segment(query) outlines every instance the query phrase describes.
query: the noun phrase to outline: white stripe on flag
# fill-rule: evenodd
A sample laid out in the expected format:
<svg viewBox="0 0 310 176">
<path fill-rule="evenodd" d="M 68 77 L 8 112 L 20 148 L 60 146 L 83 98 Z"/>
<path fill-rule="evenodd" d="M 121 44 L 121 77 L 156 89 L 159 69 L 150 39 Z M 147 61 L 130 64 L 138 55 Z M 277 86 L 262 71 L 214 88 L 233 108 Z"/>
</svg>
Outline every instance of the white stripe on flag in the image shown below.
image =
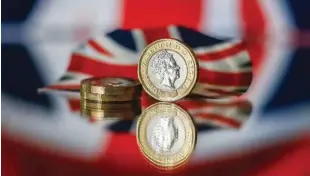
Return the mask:
<svg viewBox="0 0 310 176">
<path fill-rule="evenodd" d="M 279 83 L 282 79 L 286 79 L 283 76 L 289 63 L 291 59 L 292 47 L 290 45 L 292 38 L 293 27 L 285 7 L 283 2 L 271 0 L 260 1 L 267 23 L 267 40 L 265 46 L 266 53 L 263 62 L 259 71 L 259 75 L 252 84 L 247 93 L 249 97 L 252 101 L 255 106 L 260 107 L 270 99 L 272 95 L 276 90 Z"/>
<path fill-rule="evenodd" d="M 202 16 L 201 27 L 202 31 L 207 33 L 209 35 L 218 37 L 222 37 L 227 38 L 225 37 L 234 38 L 238 38 L 241 36 L 240 27 L 240 18 L 239 13 L 240 15 L 239 4 L 239 0 L 204 0 L 203 7 L 203 12 Z"/>
<path fill-rule="evenodd" d="M 227 73 L 232 73 L 251 72 L 252 70 L 252 68 L 243 68 L 240 66 L 238 66 L 242 63 L 249 60 L 248 59 L 249 57 L 247 51 L 243 51 L 239 52 L 234 55 L 229 56 L 220 60 L 214 61 L 203 61 L 199 60 L 199 66 L 202 68 L 217 71 Z"/>
<path fill-rule="evenodd" d="M 139 52 L 143 51 L 147 44 L 145 40 L 144 34 L 142 30 L 140 29 L 134 29 L 133 28 L 132 33 L 134 40 L 135 44 L 136 42 L 137 51 Z"/>
<path fill-rule="evenodd" d="M 59 78 L 66 68 L 68 63 L 69 57 L 73 48 L 79 43 L 84 42 L 90 35 L 98 33 L 102 35 L 103 33 L 112 29 L 118 28 L 121 26 L 122 0 L 100 0 L 78 1 L 72 0 L 56 1 L 39 1 L 29 15 L 28 19 L 23 24 L 22 37 L 24 41 L 31 44 L 26 45 L 32 54 L 36 65 L 37 65 L 40 73 L 49 84 Z"/>
<path fill-rule="evenodd" d="M 182 37 L 181 37 L 179 32 L 176 26 L 172 25 L 168 26 L 168 31 L 171 37 L 176 38 L 174 39 L 182 40 Z"/>
</svg>

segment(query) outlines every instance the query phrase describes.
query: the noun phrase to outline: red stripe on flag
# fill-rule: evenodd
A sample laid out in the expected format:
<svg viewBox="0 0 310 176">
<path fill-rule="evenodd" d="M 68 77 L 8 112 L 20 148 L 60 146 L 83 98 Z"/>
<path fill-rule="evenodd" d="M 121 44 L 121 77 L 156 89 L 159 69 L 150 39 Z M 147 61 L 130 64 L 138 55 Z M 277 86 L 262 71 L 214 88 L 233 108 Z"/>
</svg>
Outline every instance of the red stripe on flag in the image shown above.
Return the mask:
<svg viewBox="0 0 310 176">
<path fill-rule="evenodd" d="M 251 103 L 249 101 L 245 100 L 241 100 L 230 102 L 205 102 L 206 98 L 194 99 L 187 99 L 178 101 L 175 103 L 186 109 L 193 109 L 206 108 L 204 109 L 217 108 L 223 109 L 227 108 L 244 109 L 244 110 L 249 109 L 249 111 L 252 107 Z"/>
<path fill-rule="evenodd" d="M 69 66 L 68 71 L 78 72 L 95 76 L 120 76 L 132 78 L 137 79 L 137 65 L 116 65 L 98 61 L 89 57 L 77 54 L 73 54 L 71 57 L 71 62 Z"/>
<path fill-rule="evenodd" d="M 246 49 L 246 47 L 245 43 L 241 42 L 243 43 L 239 43 L 227 49 L 222 50 L 209 53 L 203 54 L 198 54 L 196 55 L 199 60 L 206 61 L 214 61 L 222 59 L 233 56 L 234 55 Z"/>
<path fill-rule="evenodd" d="M 138 0 L 124 0 L 123 26 L 125 28 L 145 28 L 154 27 L 165 26 L 173 24 L 177 24 L 193 28 L 198 29 L 201 19 L 202 9 L 203 7 L 202 0 L 156 0 L 152 1 Z"/>
<path fill-rule="evenodd" d="M 170 33 L 169 35 L 168 28 L 166 27 L 162 28 L 145 29 L 143 30 L 144 36 L 147 44 L 151 43 L 156 40 L 164 38 L 170 38 Z"/>
<path fill-rule="evenodd" d="M 71 58 L 71 62 L 68 71 L 78 72 L 95 76 L 122 76 L 137 79 L 137 65 L 116 65 L 103 62 L 92 59 L 86 56 L 81 55 L 77 54 L 73 54 Z M 250 85 L 252 77 L 252 73 L 227 73 L 211 71 L 206 69 L 201 69 L 200 67 L 199 72 L 199 82 L 201 82 L 218 85 L 239 86 L 246 86 Z"/>
<path fill-rule="evenodd" d="M 80 111 L 80 99 L 68 99 L 68 101 L 69 107 L 72 112 L 76 112 Z"/>
<path fill-rule="evenodd" d="M 93 40 L 89 40 L 88 43 L 90 46 L 98 52 L 104 55 L 112 57 L 111 56 L 113 55 L 108 51 L 106 50 L 95 41 Z"/>
<path fill-rule="evenodd" d="M 251 72 L 239 73 L 227 73 L 223 72 L 213 71 L 207 69 L 199 68 L 199 74 L 198 81 L 202 83 L 214 84 L 215 85 L 234 86 L 248 86 L 251 84 L 252 78 L 252 74 Z"/>
<path fill-rule="evenodd" d="M 310 32 L 307 30 L 303 30 L 299 31 L 296 31 L 292 34 L 291 38 L 292 36 L 292 45 L 296 47 L 301 48 L 309 49 L 310 47 Z"/>
<path fill-rule="evenodd" d="M 214 89 L 206 88 L 205 90 L 211 92 L 219 94 L 219 96 L 238 96 L 244 93 L 240 92 L 227 91 L 216 89 Z"/>
<path fill-rule="evenodd" d="M 190 105 L 195 105 L 195 104 L 199 106 L 203 106 L 207 108 L 210 107 L 222 107 L 220 108 L 227 107 L 234 107 L 245 106 L 250 105 L 250 102 L 247 100 L 243 100 L 239 99 L 234 101 L 228 102 L 224 102 L 220 100 L 217 102 L 216 103 L 214 99 L 213 101 L 215 102 L 205 101 L 209 99 L 203 98 L 187 98 L 183 100 L 178 100 L 180 101 L 179 103 L 185 105 L 185 106 Z M 178 101 L 176 102 L 178 103 Z"/>
<path fill-rule="evenodd" d="M 258 74 L 256 73 L 260 66 L 263 61 L 264 56 L 265 52 L 264 48 L 264 44 L 266 29 L 266 20 L 263 13 L 262 8 L 258 0 L 251 0 L 253 1 L 245 0 L 241 0 L 241 9 L 243 25 L 243 29 L 245 34 L 245 38 L 247 42 L 247 46 L 253 65 L 253 69 L 254 75 Z"/>
<path fill-rule="evenodd" d="M 228 126 L 236 128 L 240 128 L 242 124 L 239 122 L 233 119 L 231 119 L 227 117 L 215 114 L 207 113 L 196 113 L 198 114 L 194 114 L 193 116 L 198 117 L 212 121 L 227 125 Z"/>
</svg>

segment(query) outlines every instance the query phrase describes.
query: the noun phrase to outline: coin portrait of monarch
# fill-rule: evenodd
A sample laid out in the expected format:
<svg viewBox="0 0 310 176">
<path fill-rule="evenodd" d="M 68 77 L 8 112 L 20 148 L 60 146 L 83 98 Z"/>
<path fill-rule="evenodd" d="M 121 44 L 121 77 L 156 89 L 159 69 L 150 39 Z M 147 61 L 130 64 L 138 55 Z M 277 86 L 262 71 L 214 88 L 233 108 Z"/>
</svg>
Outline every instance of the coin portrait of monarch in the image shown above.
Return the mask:
<svg viewBox="0 0 310 176">
<path fill-rule="evenodd" d="M 159 122 L 153 129 L 152 141 L 152 145 L 155 147 L 155 151 L 159 153 L 165 152 L 169 152 L 173 145 L 176 141 L 178 137 L 178 131 L 174 123 L 174 118 L 170 117 L 162 117 Z"/>
<path fill-rule="evenodd" d="M 155 58 L 152 63 L 152 67 L 153 67 L 156 73 L 156 78 L 160 80 L 160 84 L 170 89 L 175 89 L 175 82 L 180 76 L 180 68 L 177 64 L 173 56 L 174 55 L 170 53 L 166 50 L 163 50 L 159 52 Z"/>
</svg>

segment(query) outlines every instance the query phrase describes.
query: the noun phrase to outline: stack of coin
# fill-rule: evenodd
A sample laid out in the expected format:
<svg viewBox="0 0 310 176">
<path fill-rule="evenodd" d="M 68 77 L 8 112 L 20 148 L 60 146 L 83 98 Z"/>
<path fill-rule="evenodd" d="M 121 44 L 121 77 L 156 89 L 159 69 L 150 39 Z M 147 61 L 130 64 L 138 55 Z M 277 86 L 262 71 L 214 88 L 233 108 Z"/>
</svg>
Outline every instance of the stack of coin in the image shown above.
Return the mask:
<svg viewBox="0 0 310 176">
<path fill-rule="evenodd" d="M 142 88 L 140 83 L 136 80 L 128 78 L 120 77 L 95 77 L 91 78 L 82 80 L 81 85 L 80 91 L 81 97 L 81 108 L 80 106 L 82 116 L 88 117 L 94 120 L 101 120 L 107 118 L 119 118 L 130 119 L 134 118 L 141 113 L 141 100 Z"/>
</svg>

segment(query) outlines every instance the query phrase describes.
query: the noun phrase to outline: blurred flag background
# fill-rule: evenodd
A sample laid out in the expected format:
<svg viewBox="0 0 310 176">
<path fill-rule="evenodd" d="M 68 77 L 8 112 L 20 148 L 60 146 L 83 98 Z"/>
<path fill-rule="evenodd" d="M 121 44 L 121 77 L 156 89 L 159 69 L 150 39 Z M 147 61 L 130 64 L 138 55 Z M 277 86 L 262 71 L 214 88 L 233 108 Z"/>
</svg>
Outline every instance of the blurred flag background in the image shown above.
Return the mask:
<svg viewBox="0 0 310 176">
<path fill-rule="evenodd" d="M 149 28 L 164 27 L 172 24 L 181 25 L 222 40 L 228 39 L 239 39 L 248 42 L 247 50 L 251 58 L 253 70 L 253 82 L 246 95 L 253 105 L 252 116 L 240 134 L 235 132 L 205 133 L 198 144 L 194 161 L 198 163 L 187 170 L 185 174 L 197 174 L 226 175 L 232 171 L 238 175 L 309 175 L 310 151 L 309 145 L 310 113 L 310 69 L 309 33 L 310 22 L 307 18 L 310 5 L 307 1 L 297 0 L 158 0 L 149 1 L 137 0 L 92 0 L 86 1 L 74 0 L 3 0 L 2 5 L 1 35 L 2 61 L 1 113 L 2 121 L 2 172 L 6 175 L 28 175 L 39 174 L 62 175 L 66 173 L 80 175 L 101 175 L 105 173 L 115 173 L 118 167 L 122 167 L 125 171 L 137 173 L 136 168 L 146 167 L 145 172 L 149 169 L 142 161 L 136 161 L 137 165 L 123 164 L 109 159 L 127 156 L 132 159 L 139 153 L 134 143 L 134 136 L 130 137 L 119 135 L 115 138 L 101 133 L 102 127 L 90 125 L 73 117 L 67 101 L 60 97 L 47 95 L 38 95 L 37 89 L 57 82 L 67 69 L 72 51 L 87 40 L 91 36 L 97 36 L 118 29 Z M 282 145 L 276 145 L 252 155 L 246 156 L 240 155 L 240 147 L 255 150 L 260 144 L 273 145 L 278 142 Z M 226 153 L 238 153 L 239 158 L 217 163 L 206 162 L 202 157 L 217 158 L 225 158 Z M 124 143 L 131 145 L 130 152 L 118 153 L 112 152 Z M 92 159 L 104 150 L 108 159 Z M 109 147 L 102 149 L 102 138 L 109 138 Z M 19 143 L 24 140 L 35 144 L 29 148 Z M 44 126 L 40 124 L 47 119 L 52 122 Z M 18 138 L 27 133 L 29 138 Z M 60 153 L 65 153 L 70 156 L 64 158 Z M 218 146 L 227 146 L 218 150 Z M 131 163 L 128 158 L 124 163 Z M 12 141 L 12 136 L 17 139 Z M 55 152 L 50 153 L 44 150 Z"/>
</svg>

